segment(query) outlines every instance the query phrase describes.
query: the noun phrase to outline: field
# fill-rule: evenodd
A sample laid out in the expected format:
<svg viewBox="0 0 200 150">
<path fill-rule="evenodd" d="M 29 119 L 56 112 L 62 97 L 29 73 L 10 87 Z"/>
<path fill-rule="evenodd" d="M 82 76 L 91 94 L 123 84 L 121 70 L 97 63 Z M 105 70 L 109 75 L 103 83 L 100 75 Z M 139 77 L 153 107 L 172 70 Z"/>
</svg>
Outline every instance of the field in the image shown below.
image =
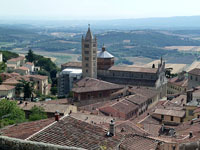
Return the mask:
<svg viewBox="0 0 200 150">
<path fill-rule="evenodd" d="M 200 50 L 200 46 L 168 46 L 164 48 L 168 50 L 173 50 L 177 49 L 178 51 L 185 52 L 199 52 Z"/>
</svg>

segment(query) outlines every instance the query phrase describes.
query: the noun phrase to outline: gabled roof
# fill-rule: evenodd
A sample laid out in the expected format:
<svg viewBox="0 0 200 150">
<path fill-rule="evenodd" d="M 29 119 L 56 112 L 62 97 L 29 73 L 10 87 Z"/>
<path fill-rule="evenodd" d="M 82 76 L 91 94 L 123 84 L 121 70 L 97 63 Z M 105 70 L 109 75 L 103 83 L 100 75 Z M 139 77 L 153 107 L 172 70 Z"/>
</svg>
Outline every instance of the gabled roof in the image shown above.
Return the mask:
<svg viewBox="0 0 200 150">
<path fill-rule="evenodd" d="M 158 145 L 158 141 L 155 140 L 144 136 L 134 134 L 130 134 L 125 136 L 125 140 L 120 144 L 120 148 L 126 150 L 156 150 Z"/>
<path fill-rule="evenodd" d="M 16 58 L 9 59 L 8 62 L 12 62 L 24 60 L 26 58 L 22 56 L 20 56 Z"/>
<path fill-rule="evenodd" d="M 54 118 L 48 118 L 50 119 L 45 119 L 37 121 L 34 121 L 22 123 L 16 125 L 8 126 L 0 130 L 0 132 L 1 132 L 3 136 L 13 137 L 14 138 L 25 139 L 32 135 L 33 134 L 41 130 L 41 129 L 54 122 Z"/>
<path fill-rule="evenodd" d="M 88 149 L 100 149 L 101 146 L 109 147 L 111 149 L 116 148 L 117 146 L 120 142 L 121 137 L 117 136 L 110 137 L 106 137 L 106 130 L 103 129 L 97 126 L 81 121 L 69 116 L 67 116 L 62 119 L 61 119 L 57 122 L 43 130 L 29 139 L 31 141 L 33 141 L 47 143 L 65 146 L 71 146 L 83 148 Z"/>
<path fill-rule="evenodd" d="M 187 73 L 195 75 L 200 75 L 200 69 L 199 68 L 195 68 L 193 69 Z"/>
<path fill-rule="evenodd" d="M 89 92 L 100 91 L 109 90 L 116 89 L 120 89 L 124 87 L 124 86 L 108 82 L 105 81 L 92 78 L 87 77 L 77 82 L 75 88 L 72 89 L 73 92 L 80 93 Z"/>
</svg>

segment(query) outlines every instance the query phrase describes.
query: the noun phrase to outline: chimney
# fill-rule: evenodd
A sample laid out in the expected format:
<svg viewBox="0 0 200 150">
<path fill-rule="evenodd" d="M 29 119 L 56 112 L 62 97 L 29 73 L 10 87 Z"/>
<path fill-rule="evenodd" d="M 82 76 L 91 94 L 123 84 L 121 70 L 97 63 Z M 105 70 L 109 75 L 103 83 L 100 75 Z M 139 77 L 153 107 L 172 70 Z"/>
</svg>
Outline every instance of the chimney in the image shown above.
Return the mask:
<svg viewBox="0 0 200 150">
<path fill-rule="evenodd" d="M 55 121 L 59 121 L 59 112 L 57 110 L 55 113 Z"/>
<path fill-rule="evenodd" d="M 111 120 L 109 130 L 110 136 L 114 136 L 115 134 L 115 129 L 114 120 Z"/>
</svg>

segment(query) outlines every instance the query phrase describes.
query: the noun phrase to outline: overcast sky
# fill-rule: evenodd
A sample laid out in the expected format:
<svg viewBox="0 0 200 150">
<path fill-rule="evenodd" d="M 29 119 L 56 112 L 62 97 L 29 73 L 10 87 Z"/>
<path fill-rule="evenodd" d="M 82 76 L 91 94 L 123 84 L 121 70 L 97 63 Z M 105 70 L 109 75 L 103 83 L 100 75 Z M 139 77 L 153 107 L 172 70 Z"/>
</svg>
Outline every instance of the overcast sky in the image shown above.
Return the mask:
<svg viewBox="0 0 200 150">
<path fill-rule="evenodd" d="M 0 14 L 1 18 L 3 17 L 20 18 L 35 18 L 40 17 L 38 18 L 61 19 L 87 19 L 112 19 L 135 18 L 161 17 L 181 16 L 185 16 L 200 15 L 200 0 L 0 0 Z"/>
</svg>

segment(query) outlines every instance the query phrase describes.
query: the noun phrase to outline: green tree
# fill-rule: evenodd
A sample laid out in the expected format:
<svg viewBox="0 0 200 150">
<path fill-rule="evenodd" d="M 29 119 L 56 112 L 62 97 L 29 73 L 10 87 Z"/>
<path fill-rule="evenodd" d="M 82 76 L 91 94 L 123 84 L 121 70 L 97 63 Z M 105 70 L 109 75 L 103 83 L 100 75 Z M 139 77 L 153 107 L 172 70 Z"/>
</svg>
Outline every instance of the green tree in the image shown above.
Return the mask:
<svg viewBox="0 0 200 150">
<path fill-rule="evenodd" d="M 1 63 L 0 64 L 0 73 L 5 72 L 6 68 L 6 64 L 3 62 Z"/>
<path fill-rule="evenodd" d="M 33 102 L 34 92 L 35 94 L 34 85 L 36 83 L 23 80 L 20 80 L 20 82 L 21 83 L 17 84 L 17 90 L 16 88 L 17 92 L 21 93 L 19 92 L 23 91 L 24 95 L 24 100 L 27 98 L 31 98 L 31 102 L 32 100 Z"/>
<path fill-rule="evenodd" d="M 28 54 L 26 56 L 27 61 L 30 62 L 34 62 L 35 60 L 34 54 L 32 50 L 30 49 L 29 48 Z"/>
<path fill-rule="evenodd" d="M 44 119 L 48 118 L 47 117 L 46 113 L 44 112 L 44 108 L 36 106 L 33 106 L 31 110 L 31 113 L 29 117 L 29 120 L 32 121 Z"/>
<path fill-rule="evenodd" d="M 20 109 L 17 105 L 17 102 L 15 101 L 11 101 L 4 99 L 0 101 L 0 126 L 3 127 L 7 125 L 18 123 L 20 123 L 26 121 L 25 119 L 25 115 L 24 111 Z"/>
<path fill-rule="evenodd" d="M 51 93 L 52 95 L 56 95 L 57 93 L 57 87 L 51 87 Z"/>
</svg>

